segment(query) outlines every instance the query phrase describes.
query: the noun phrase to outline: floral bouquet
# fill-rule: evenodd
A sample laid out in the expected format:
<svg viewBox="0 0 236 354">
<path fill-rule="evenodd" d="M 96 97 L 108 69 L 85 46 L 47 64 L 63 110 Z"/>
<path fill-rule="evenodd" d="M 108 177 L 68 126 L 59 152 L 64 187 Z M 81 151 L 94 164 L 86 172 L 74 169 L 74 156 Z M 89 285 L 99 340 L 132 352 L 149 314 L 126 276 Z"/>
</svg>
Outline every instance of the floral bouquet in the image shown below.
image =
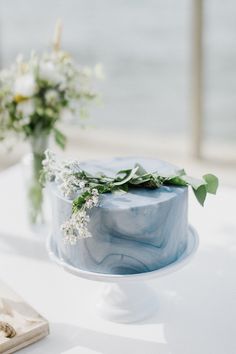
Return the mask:
<svg viewBox="0 0 236 354">
<path fill-rule="evenodd" d="M 24 60 L 22 56 L 18 56 L 16 62 L 8 69 L 0 72 L 0 137 L 5 138 L 9 132 L 13 132 L 19 135 L 24 139 L 29 141 L 32 149 L 32 175 L 31 182 L 28 189 L 30 218 L 31 224 L 42 223 L 42 188 L 39 182 L 39 176 L 41 168 L 41 164 L 44 157 L 43 153 L 47 147 L 49 135 L 53 135 L 57 144 L 62 148 L 65 148 L 66 138 L 62 132 L 58 129 L 58 123 L 66 116 L 66 112 L 71 112 L 73 116 L 83 117 L 86 113 L 86 107 L 88 102 L 95 99 L 96 95 L 91 88 L 91 82 L 96 73 L 86 67 L 81 67 L 77 65 L 69 54 L 60 50 L 58 43 L 54 47 L 53 51 L 39 55 L 33 52 L 28 60 Z"/>
</svg>

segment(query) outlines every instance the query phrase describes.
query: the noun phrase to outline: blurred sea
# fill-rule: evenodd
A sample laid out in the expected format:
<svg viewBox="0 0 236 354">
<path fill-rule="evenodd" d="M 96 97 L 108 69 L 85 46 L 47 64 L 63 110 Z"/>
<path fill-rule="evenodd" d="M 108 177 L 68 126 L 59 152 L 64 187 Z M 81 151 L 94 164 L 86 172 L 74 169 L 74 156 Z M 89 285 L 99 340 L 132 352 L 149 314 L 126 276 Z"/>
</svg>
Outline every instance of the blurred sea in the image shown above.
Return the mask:
<svg viewBox="0 0 236 354">
<path fill-rule="evenodd" d="M 102 127 L 106 126 L 112 129 L 125 129 L 137 131 L 150 131 L 158 136 L 165 134 L 187 136 L 190 129 L 190 108 L 191 50 L 191 0 L 86 0 L 0 0 L 0 61 L 3 66 L 14 60 L 17 53 L 29 53 L 32 48 L 42 50 L 50 44 L 56 19 L 60 16 L 64 24 L 63 43 L 64 48 L 73 53 L 82 64 L 94 65 L 98 62 L 103 64 L 107 79 L 99 85 L 103 98 L 104 105 L 93 112 L 94 119 L 93 124 Z M 205 88 L 205 136 L 215 140 L 236 140 L 236 44 L 235 40 L 236 28 L 236 5 L 235 1 L 205 0 L 205 51 L 206 73 Z"/>
</svg>

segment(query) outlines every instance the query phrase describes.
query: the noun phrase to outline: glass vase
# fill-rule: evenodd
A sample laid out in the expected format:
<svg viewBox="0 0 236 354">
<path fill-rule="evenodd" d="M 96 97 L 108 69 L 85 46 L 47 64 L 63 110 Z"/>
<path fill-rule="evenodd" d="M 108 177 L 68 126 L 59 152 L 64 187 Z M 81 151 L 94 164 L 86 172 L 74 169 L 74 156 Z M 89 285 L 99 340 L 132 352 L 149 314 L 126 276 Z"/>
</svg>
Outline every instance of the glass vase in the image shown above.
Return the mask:
<svg viewBox="0 0 236 354">
<path fill-rule="evenodd" d="M 27 216 L 30 227 L 35 231 L 39 231 L 45 222 L 44 207 L 44 191 L 42 186 L 40 182 L 40 177 L 42 166 L 42 162 L 44 158 L 44 153 L 48 146 L 48 135 L 42 134 L 36 137 L 31 137 L 30 143 L 31 149 L 31 153 L 24 157 L 23 161 L 24 179 L 25 186 L 26 202 Z"/>
</svg>

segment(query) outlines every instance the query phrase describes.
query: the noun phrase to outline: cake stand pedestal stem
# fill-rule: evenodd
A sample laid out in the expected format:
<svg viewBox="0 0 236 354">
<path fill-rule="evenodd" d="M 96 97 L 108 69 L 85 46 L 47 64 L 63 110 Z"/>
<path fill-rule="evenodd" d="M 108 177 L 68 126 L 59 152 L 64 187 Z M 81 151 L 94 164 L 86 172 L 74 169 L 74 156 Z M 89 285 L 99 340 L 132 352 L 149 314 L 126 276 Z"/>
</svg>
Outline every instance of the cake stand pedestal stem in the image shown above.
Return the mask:
<svg viewBox="0 0 236 354">
<path fill-rule="evenodd" d="M 104 318 L 113 322 L 128 323 L 136 322 L 142 320 L 155 314 L 158 305 L 156 292 L 148 285 L 142 281 L 125 281 L 119 281 L 115 283 L 108 283 L 104 285 L 101 296 L 97 304 L 97 309 L 100 315 Z"/>
</svg>

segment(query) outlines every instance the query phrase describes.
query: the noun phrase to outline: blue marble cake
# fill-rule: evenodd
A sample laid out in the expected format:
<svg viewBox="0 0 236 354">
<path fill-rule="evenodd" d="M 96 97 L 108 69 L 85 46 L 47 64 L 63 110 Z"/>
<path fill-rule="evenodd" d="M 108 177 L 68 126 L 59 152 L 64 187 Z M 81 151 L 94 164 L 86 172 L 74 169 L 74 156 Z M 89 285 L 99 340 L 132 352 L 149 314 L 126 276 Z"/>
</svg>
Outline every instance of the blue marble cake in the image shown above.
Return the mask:
<svg viewBox="0 0 236 354">
<path fill-rule="evenodd" d="M 75 245 L 65 244 L 60 226 L 70 217 L 72 210 L 72 201 L 63 197 L 55 186 L 52 193 L 53 215 L 53 226 L 52 237 L 60 257 L 73 266 L 87 271 L 114 274 L 132 274 L 152 271 L 163 267 L 175 261 L 185 250 L 187 244 L 188 216 L 188 191 L 187 187 L 163 186 L 158 189 L 135 188 L 123 195 L 109 193 L 101 195 L 99 206 L 91 209 L 89 227 L 92 237 L 79 240 Z M 137 161 L 149 172 L 158 171 L 162 174 L 169 174 L 176 171 L 176 167 L 160 160 L 137 158 L 117 158 L 106 161 L 89 161 L 82 164 L 82 168 L 91 173 L 101 172 L 112 177 L 119 169 L 132 168 Z"/>
</svg>

